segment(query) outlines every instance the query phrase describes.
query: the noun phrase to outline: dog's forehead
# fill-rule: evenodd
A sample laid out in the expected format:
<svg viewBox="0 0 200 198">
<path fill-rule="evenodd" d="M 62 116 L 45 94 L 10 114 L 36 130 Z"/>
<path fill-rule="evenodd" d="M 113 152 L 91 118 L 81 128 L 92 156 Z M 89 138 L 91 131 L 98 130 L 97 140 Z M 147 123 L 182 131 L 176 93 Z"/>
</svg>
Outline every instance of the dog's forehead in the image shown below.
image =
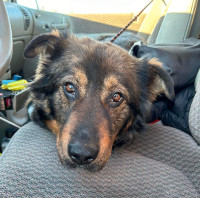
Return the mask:
<svg viewBox="0 0 200 198">
<path fill-rule="evenodd" d="M 104 64 L 104 66 L 106 62 L 109 66 L 109 62 L 112 65 L 114 62 L 116 69 L 121 64 L 126 64 L 133 61 L 134 63 L 133 56 L 129 55 L 129 53 L 123 49 L 109 42 L 101 42 L 88 38 L 82 38 L 82 39 L 75 37 L 71 37 L 70 36 L 69 41 L 66 45 L 66 54 L 72 58 L 73 56 L 73 61 L 81 61 L 86 62 L 88 59 L 88 63 L 96 63 L 95 65 L 99 63 L 100 62 Z M 88 66 L 87 64 L 83 64 L 83 66 Z"/>
<path fill-rule="evenodd" d="M 104 43 L 85 38 L 74 42 L 70 42 L 70 44 L 67 48 L 66 53 L 66 61 L 68 62 L 69 70 L 77 76 L 82 76 L 83 73 L 89 81 L 102 82 L 106 78 L 111 75 L 116 75 L 123 78 L 127 76 L 127 72 L 128 73 L 133 70 L 135 62 L 134 58 L 130 56 L 127 52 L 119 47 L 114 45 L 110 43 Z"/>
</svg>

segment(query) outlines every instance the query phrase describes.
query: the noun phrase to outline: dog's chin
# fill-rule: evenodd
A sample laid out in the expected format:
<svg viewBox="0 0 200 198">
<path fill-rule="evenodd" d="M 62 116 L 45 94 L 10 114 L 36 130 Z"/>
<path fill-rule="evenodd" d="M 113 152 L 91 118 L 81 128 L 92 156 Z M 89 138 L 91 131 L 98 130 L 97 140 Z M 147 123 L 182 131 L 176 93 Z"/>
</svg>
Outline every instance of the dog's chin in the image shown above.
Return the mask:
<svg viewBox="0 0 200 198">
<path fill-rule="evenodd" d="M 91 172 L 96 172 L 100 171 L 104 167 L 106 163 L 100 164 L 102 165 L 93 163 L 89 164 L 81 165 L 75 163 L 68 159 L 60 159 L 62 164 L 66 167 L 72 169 L 80 168 L 86 170 L 87 170 Z"/>
</svg>

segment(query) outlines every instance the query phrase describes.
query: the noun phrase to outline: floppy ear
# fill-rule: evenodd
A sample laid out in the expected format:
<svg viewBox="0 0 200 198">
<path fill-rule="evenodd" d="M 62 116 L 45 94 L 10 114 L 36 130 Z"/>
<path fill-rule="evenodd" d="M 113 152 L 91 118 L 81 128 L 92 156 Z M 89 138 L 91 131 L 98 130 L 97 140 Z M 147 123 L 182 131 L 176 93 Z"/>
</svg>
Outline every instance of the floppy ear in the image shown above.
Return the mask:
<svg viewBox="0 0 200 198">
<path fill-rule="evenodd" d="M 130 142 L 134 136 L 131 134 L 135 131 L 139 131 L 145 126 L 146 120 L 150 112 L 152 104 L 156 99 L 158 95 L 164 93 L 169 100 L 173 101 L 174 97 L 174 87 L 173 82 L 169 74 L 162 68 L 162 64 L 155 58 L 151 59 L 143 58 L 139 58 L 138 60 L 137 75 L 139 85 L 140 97 L 139 99 L 140 103 L 136 108 L 133 104 L 133 106 L 138 110 L 136 110 L 135 117 L 132 124 L 132 130 L 128 133 L 124 133 L 124 137 L 121 137 L 122 141 L 129 139 Z"/>
<path fill-rule="evenodd" d="M 67 39 L 67 34 L 59 32 L 60 31 L 55 30 L 48 34 L 43 34 L 36 37 L 26 46 L 24 53 L 25 58 L 32 58 L 40 54 L 47 54 L 52 55 L 57 52 L 63 49 L 65 41 L 63 38 Z"/>
<path fill-rule="evenodd" d="M 151 102 L 155 101 L 157 96 L 164 93 L 169 100 L 173 101 L 174 97 L 174 85 L 172 79 L 168 73 L 163 69 L 162 64 L 155 58 L 153 58 L 149 60 L 147 59 L 142 59 L 143 64 L 139 66 L 139 70 L 138 74 L 139 76 L 139 80 L 143 89 L 143 90 L 147 90 L 148 95 L 146 96 L 150 102 Z"/>
</svg>

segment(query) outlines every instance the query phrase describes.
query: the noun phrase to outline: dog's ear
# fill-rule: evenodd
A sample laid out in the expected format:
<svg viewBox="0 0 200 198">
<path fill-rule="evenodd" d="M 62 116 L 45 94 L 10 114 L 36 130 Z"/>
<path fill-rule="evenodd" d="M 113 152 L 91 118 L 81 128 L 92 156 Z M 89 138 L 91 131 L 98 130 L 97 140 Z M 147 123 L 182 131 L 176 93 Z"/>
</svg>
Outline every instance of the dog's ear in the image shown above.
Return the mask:
<svg viewBox="0 0 200 198">
<path fill-rule="evenodd" d="M 168 73 L 164 70 L 161 63 L 156 59 L 139 58 L 138 61 L 137 73 L 137 77 L 139 85 L 140 98 L 139 99 L 140 103 L 136 108 L 133 104 L 133 112 L 136 112 L 134 120 L 132 126 L 132 131 L 139 131 L 144 127 L 146 120 L 149 115 L 151 109 L 152 103 L 156 100 L 157 96 L 164 93 L 169 100 L 173 101 L 174 97 L 174 87 L 172 79 Z"/>
<path fill-rule="evenodd" d="M 56 30 L 55 30 L 48 34 L 43 34 L 36 37 L 26 46 L 24 53 L 25 58 L 32 58 L 40 54 L 47 54 L 51 56 L 52 55 L 57 52 L 61 51 L 63 49 L 66 38 L 67 38 L 67 33 L 60 32 Z M 65 39 L 63 39 L 64 37 Z"/>
<path fill-rule="evenodd" d="M 164 70 L 161 63 L 155 58 L 149 60 L 147 59 L 142 59 L 143 64 L 139 66 L 139 70 L 138 74 L 140 83 L 141 83 L 141 87 L 145 90 L 147 90 L 148 95 L 146 96 L 150 102 L 151 102 L 155 101 L 157 96 L 163 93 L 164 93 L 169 100 L 173 101 L 174 97 L 174 87 L 172 79 L 168 73 Z"/>
</svg>

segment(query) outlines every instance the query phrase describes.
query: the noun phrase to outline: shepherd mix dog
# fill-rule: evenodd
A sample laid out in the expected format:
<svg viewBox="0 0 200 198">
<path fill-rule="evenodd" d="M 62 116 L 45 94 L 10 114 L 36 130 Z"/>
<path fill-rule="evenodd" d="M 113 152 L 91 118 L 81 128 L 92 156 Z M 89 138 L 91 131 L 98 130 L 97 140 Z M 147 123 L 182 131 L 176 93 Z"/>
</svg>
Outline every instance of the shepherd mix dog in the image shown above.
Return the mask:
<svg viewBox="0 0 200 198">
<path fill-rule="evenodd" d="M 31 94 L 30 96 L 34 109 L 31 119 L 54 132 L 57 136 L 57 145 L 58 153 L 62 163 L 72 167 L 80 166 L 92 171 L 97 171 L 104 167 L 110 156 L 114 144 L 122 144 L 132 139 L 134 131 L 141 129 L 153 102 L 159 94 L 164 93 L 171 101 L 174 97 L 173 84 L 169 75 L 162 69 L 162 65 L 155 59 L 138 59 L 128 54 L 128 52 L 113 44 L 96 41 L 89 38 L 84 38 L 80 39 L 73 35 L 65 32 L 53 31 L 52 33 L 40 35 L 33 39 L 26 48 L 24 54 L 26 58 L 32 58 L 39 55 L 39 62 L 34 81 L 30 85 Z"/>
</svg>

